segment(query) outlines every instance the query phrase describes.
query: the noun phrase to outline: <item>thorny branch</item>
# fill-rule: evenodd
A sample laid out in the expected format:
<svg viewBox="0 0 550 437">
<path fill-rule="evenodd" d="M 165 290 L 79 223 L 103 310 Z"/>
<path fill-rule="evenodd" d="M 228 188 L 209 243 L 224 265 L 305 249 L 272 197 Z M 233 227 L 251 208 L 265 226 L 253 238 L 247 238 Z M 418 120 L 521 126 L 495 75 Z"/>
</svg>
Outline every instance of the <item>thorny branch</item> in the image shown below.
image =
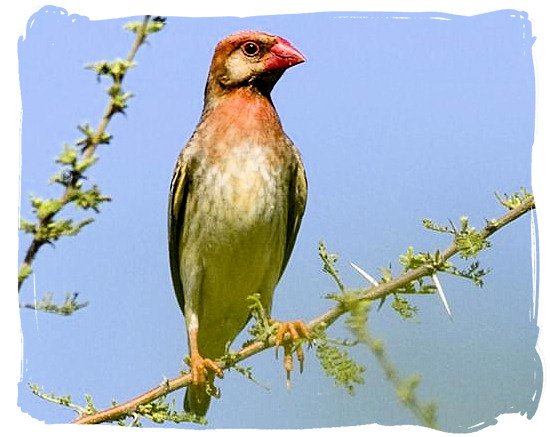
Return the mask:
<svg viewBox="0 0 550 437">
<path fill-rule="evenodd" d="M 168 380 L 144 393 L 122 404 L 91 414 L 82 414 L 72 422 L 79 424 L 95 424 L 114 421 L 131 415 L 140 406 L 151 402 L 159 398 L 184 387 L 191 383 L 191 375 L 187 373 L 172 379 Z M 371 301 L 383 298 L 398 289 L 411 282 L 433 274 L 433 264 L 426 264 L 410 270 L 390 281 L 369 287 L 355 294 L 353 298 L 355 302 Z M 533 196 L 528 196 L 502 216 L 497 219 L 488 221 L 486 226 L 478 234 L 485 240 L 503 227 L 511 223 L 535 207 Z M 230 363 L 219 360 L 216 362 L 222 370 L 232 367 L 237 363 L 265 350 L 275 346 L 275 335 L 264 341 L 256 341 L 244 347 L 234 354 Z M 337 303 L 334 307 L 310 321 L 306 326 L 313 332 L 320 329 L 325 329 L 331 325 L 343 315 L 350 311 L 351 307 L 348 300 L 347 305 L 342 302 Z M 443 262 L 454 256 L 461 250 L 454 240 L 446 249 L 439 254 L 439 260 Z"/>
</svg>

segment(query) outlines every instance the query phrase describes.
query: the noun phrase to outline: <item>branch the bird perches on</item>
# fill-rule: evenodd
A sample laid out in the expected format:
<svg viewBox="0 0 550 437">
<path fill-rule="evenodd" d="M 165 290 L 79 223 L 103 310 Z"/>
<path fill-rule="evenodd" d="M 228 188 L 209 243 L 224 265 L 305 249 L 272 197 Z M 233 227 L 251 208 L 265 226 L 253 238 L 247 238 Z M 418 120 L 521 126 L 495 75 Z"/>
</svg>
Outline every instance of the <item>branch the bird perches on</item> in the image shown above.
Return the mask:
<svg viewBox="0 0 550 437">
<path fill-rule="evenodd" d="M 151 402 L 170 393 L 187 386 L 191 383 L 191 375 L 187 373 L 174 378 L 166 380 L 159 385 L 136 397 L 124 403 L 111 407 L 90 415 L 82 415 L 72 422 L 76 424 L 95 424 L 119 420 L 130 415 L 140 406 Z M 434 267 L 430 263 L 411 270 L 390 281 L 371 286 L 354 295 L 353 300 L 358 301 L 371 301 L 381 299 L 407 284 L 424 277 L 432 275 Z M 479 231 L 479 235 L 485 240 L 496 232 L 525 214 L 535 208 L 534 197 L 526 196 L 519 204 L 497 219 L 488 221 L 485 227 Z M 256 341 L 244 347 L 234 354 L 231 366 L 222 361 L 216 361 L 221 369 L 225 369 L 252 356 L 275 346 L 275 336 L 271 336 L 267 341 Z M 321 327 L 325 329 L 331 325 L 338 319 L 349 311 L 349 307 L 339 302 L 329 310 L 308 322 L 307 327 L 313 332 Z M 454 241 L 443 251 L 439 252 L 439 259 L 442 263 L 460 252 L 460 246 Z"/>
</svg>

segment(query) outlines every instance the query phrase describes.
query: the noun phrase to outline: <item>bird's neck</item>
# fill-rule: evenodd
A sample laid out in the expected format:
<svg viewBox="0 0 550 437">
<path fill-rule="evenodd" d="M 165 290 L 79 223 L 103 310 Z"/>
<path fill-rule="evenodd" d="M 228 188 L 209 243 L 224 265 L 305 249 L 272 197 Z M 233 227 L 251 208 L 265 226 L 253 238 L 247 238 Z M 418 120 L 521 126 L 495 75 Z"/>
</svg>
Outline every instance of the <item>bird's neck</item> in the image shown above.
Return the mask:
<svg viewBox="0 0 550 437">
<path fill-rule="evenodd" d="M 252 102 L 259 101 L 266 101 L 273 106 L 270 93 L 272 88 L 266 89 L 263 87 L 259 87 L 257 83 L 252 83 L 245 85 L 242 84 L 238 86 L 223 86 L 220 81 L 215 78 L 210 78 L 205 89 L 204 100 L 205 103 L 203 111 L 207 111 L 220 104 L 225 104 L 240 100 L 244 100 Z"/>
<path fill-rule="evenodd" d="M 258 141 L 284 135 L 277 112 L 270 98 L 262 94 L 252 87 L 239 87 L 217 96 L 214 100 L 207 101 L 199 125 L 208 129 L 208 134 L 231 142 L 231 137 Z"/>
</svg>

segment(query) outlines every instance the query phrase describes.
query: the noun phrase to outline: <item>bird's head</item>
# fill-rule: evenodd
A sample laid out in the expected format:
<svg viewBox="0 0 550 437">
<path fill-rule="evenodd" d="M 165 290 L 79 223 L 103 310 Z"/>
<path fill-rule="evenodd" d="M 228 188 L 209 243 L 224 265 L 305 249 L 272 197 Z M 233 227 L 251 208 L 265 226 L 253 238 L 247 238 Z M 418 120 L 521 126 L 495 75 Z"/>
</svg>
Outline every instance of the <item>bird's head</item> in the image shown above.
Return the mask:
<svg viewBox="0 0 550 437">
<path fill-rule="evenodd" d="M 281 37 L 257 31 L 242 31 L 227 37 L 218 43 L 214 53 L 210 69 L 207 86 L 206 94 L 223 94 L 235 88 L 242 87 L 254 87 L 263 94 L 269 95 L 270 91 L 286 69 L 305 61 L 304 56 L 288 41 Z"/>
</svg>

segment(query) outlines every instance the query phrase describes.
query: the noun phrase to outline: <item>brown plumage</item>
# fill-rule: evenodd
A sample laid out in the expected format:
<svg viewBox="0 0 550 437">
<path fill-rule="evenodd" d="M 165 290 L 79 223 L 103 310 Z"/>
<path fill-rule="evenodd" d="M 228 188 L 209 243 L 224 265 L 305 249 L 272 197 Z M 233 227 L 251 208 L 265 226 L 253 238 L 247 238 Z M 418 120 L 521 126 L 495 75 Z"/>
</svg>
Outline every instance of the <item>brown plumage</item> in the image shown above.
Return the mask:
<svg viewBox="0 0 550 437">
<path fill-rule="evenodd" d="M 284 132 L 270 96 L 271 90 L 286 69 L 304 61 L 303 56 L 285 39 L 265 33 L 249 31 L 237 33 L 222 40 L 215 49 L 205 91 L 204 109 L 194 133 L 177 160 L 170 191 L 169 208 L 169 246 L 171 273 L 177 299 L 186 321 L 193 383 L 186 392 L 185 409 L 201 416 L 207 412 L 210 398 L 205 389 L 215 374 L 222 374 L 212 360 L 223 355 L 226 345 L 232 342 L 249 320 L 247 296 L 258 292 L 266 311 L 270 311 L 274 289 L 287 264 L 294 245 L 306 203 L 307 187 L 304 169 L 298 151 Z"/>
</svg>

